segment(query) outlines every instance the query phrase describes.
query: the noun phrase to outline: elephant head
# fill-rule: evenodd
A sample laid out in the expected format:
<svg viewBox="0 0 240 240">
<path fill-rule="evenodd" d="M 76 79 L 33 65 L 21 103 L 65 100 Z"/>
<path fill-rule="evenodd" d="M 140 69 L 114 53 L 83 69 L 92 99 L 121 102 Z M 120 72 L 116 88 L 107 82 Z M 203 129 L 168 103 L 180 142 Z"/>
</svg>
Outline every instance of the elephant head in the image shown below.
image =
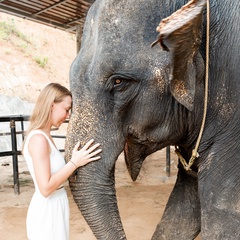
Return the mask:
<svg viewBox="0 0 240 240">
<path fill-rule="evenodd" d="M 166 18 L 180 7 L 187 1 L 179 1 L 137 0 L 129 1 L 97 0 L 91 7 L 88 13 L 83 34 L 81 50 L 71 66 L 70 75 L 70 84 L 73 97 L 73 110 L 69 124 L 66 145 L 66 158 L 70 159 L 73 146 L 79 139 L 83 144 L 92 137 L 102 145 L 101 161 L 94 162 L 77 170 L 76 176 L 70 177 L 70 185 L 75 201 L 92 230 L 97 239 L 126 239 L 119 214 L 117 205 L 114 174 L 116 161 L 120 153 L 124 150 L 127 167 L 132 179 L 136 180 L 144 160 L 148 155 L 169 145 L 177 145 L 189 148 L 194 144 L 200 126 L 203 106 L 202 102 L 198 103 L 198 107 L 194 109 L 195 99 L 203 96 L 204 86 L 203 80 L 204 70 L 204 64 L 199 49 L 201 43 L 202 29 L 202 11 L 204 7 L 205 1 L 192 1 L 192 5 L 187 5 L 166 20 L 161 24 L 168 24 L 166 28 L 163 27 L 158 40 L 162 47 L 157 46 L 151 47 L 157 36 L 156 28 L 160 20 Z"/>
</svg>

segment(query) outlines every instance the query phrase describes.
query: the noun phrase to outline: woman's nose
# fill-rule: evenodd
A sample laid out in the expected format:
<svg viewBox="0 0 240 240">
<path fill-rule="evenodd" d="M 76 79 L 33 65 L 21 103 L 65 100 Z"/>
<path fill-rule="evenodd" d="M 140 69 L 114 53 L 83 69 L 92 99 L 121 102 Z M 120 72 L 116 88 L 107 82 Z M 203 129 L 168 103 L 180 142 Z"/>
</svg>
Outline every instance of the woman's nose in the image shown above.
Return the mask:
<svg viewBox="0 0 240 240">
<path fill-rule="evenodd" d="M 66 117 L 66 119 L 70 118 L 70 112 L 67 112 Z"/>
</svg>

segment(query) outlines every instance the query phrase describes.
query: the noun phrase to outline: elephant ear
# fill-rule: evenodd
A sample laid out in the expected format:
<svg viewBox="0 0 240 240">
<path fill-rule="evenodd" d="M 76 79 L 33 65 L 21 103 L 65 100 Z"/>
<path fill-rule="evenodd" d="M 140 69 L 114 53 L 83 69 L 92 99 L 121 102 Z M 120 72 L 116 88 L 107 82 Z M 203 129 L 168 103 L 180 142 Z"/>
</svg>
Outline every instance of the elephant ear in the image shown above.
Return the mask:
<svg viewBox="0 0 240 240">
<path fill-rule="evenodd" d="M 192 0 L 170 16 L 162 20 L 157 28 L 159 34 L 157 40 L 151 45 L 153 46 L 158 42 L 164 50 L 169 51 L 171 57 L 171 61 L 170 88 L 171 92 L 175 99 L 191 111 L 193 110 L 195 91 L 196 79 L 197 77 L 195 60 L 201 43 L 202 31 L 202 13 L 206 3 L 206 0 Z"/>
</svg>

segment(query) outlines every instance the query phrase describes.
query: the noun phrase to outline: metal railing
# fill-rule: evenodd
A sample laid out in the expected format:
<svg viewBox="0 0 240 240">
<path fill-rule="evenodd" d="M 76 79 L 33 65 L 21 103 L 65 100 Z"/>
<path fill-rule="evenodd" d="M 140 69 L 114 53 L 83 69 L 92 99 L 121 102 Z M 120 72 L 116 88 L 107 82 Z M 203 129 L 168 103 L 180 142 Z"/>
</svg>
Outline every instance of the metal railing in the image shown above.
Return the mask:
<svg viewBox="0 0 240 240">
<path fill-rule="evenodd" d="M 17 134 L 22 134 L 22 139 L 24 139 L 24 121 L 28 121 L 29 120 L 29 116 L 17 115 L 19 116 L 1 116 L 0 118 L 0 122 L 9 122 L 10 124 L 10 134 L 9 132 L 5 133 L 0 133 L 0 137 L 1 136 L 11 135 L 11 143 L 12 149 L 13 150 L 9 151 L 0 152 L 0 157 L 7 156 L 12 156 L 13 168 L 14 189 L 14 193 L 17 194 L 21 193 L 20 192 L 19 187 L 19 181 L 18 162 L 18 155 L 21 155 L 21 151 L 18 151 L 17 146 Z M 16 131 L 16 124 L 14 123 L 18 122 L 19 120 L 21 123 L 21 131 L 19 132 Z"/>
<path fill-rule="evenodd" d="M 25 115 L 13 115 L 9 116 L 0 116 L 0 123 L 6 122 L 5 123 L 9 122 L 10 126 L 10 132 L 6 132 L 0 133 L 0 137 L 2 136 L 6 136 L 10 135 L 11 137 L 11 151 L 6 151 L 0 152 L 0 157 L 11 156 L 12 156 L 13 170 L 14 194 L 20 194 L 19 172 L 18 167 L 18 155 L 22 155 L 21 151 L 17 149 L 17 135 L 22 135 L 22 141 L 24 141 L 24 131 L 25 133 L 24 126 L 24 122 L 29 121 L 30 117 L 31 116 Z M 16 131 L 16 122 L 20 122 L 21 127 L 20 131 Z M 67 136 L 57 135 L 52 135 L 53 138 L 64 138 Z M 64 149 L 60 149 L 60 152 L 64 152 Z M 65 123 L 69 122 L 66 119 Z M 52 129 L 53 131 L 59 129 Z"/>
</svg>

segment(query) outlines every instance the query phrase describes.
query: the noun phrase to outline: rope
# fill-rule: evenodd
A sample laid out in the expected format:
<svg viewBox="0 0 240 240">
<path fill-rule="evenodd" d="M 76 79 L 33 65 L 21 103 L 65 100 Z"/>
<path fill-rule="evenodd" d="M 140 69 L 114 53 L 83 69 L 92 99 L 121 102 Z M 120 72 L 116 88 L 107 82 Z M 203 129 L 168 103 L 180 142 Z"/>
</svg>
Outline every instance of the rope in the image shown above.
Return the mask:
<svg viewBox="0 0 240 240">
<path fill-rule="evenodd" d="M 209 0 L 206 1 L 207 7 L 207 14 L 206 33 L 206 57 L 205 76 L 205 89 L 204 102 L 204 106 L 203 117 L 201 126 L 199 134 L 195 147 L 192 152 L 192 155 L 188 163 L 186 161 L 182 156 L 177 147 L 175 151 L 179 158 L 186 171 L 187 171 L 191 170 L 191 166 L 192 166 L 195 160 L 195 159 L 199 157 L 198 150 L 202 136 L 205 124 L 207 112 L 208 91 L 209 71 L 209 43 L 210 23 L 210 11 Z"/>
</svg>

